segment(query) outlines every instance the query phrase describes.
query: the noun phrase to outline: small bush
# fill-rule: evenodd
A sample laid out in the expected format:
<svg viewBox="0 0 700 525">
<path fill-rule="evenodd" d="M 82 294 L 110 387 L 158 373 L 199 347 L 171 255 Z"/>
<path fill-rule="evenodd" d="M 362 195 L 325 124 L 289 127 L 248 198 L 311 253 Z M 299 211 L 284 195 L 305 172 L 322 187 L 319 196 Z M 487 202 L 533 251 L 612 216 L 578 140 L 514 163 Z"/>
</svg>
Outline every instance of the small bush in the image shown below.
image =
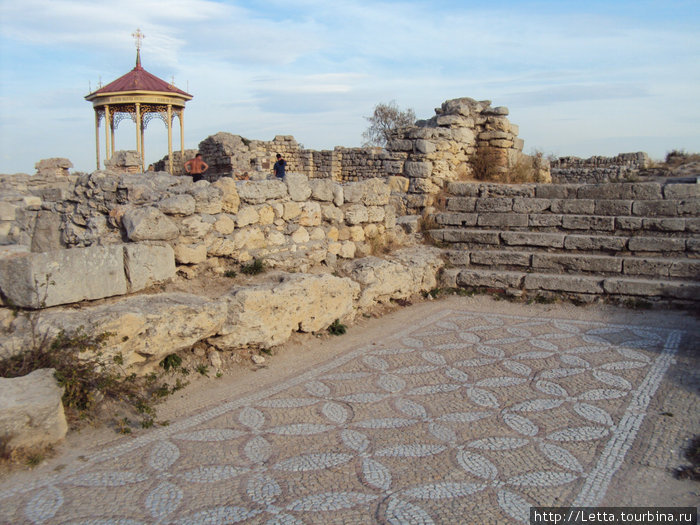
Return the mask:
<svg viewBox="0 0 700 525">
<path fill-rule="evenodd" d="M 328 328 L 328 332 L 332 334 L 337 336 L 345 334 L 347 328 L 344 324 L 340 323 L 339 319 L 336 319 Z"/>
<path fill-rule="evenodd" d="M 158 365 L 166 371 L 174 370 L 173 371 L 180 367 L 182 363 L 182 358 L 176 354 L 170 354 L 164 358 Z"/>
<path fill-rule="evenodd" d="M 265 270 L 265 265 L 263 260 L 255 258 L 253 261 L 247 264 L 241 265 L 240 270 L 242 274 L 249 275 L 257 275 L 263 273 Z"/>
<path fill-rule="evenodd" d="M 237 276 L 237 272 L 234 270 L 227 270 L 224 274 L 225 277 L 230 278 L 234 278 Z"/>
</svg>

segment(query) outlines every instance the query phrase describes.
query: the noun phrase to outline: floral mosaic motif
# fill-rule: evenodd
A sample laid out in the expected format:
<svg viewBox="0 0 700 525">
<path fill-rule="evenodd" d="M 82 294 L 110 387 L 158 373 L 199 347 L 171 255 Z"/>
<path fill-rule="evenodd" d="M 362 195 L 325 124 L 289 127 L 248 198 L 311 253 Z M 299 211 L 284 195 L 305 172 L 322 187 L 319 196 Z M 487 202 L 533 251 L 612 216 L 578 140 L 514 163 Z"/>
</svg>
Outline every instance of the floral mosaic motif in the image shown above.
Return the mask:
<svg viewBox="0 0 700 525">
<path fill-rule="evenodd" d="M 678 343 L 678 332 L 661 329 L 546 319 L 528 319 L 468 312 L 447 312 L 380 344 L 355 350 L 352 355 L 288 381 L 280 387 L 215 409 L 154 433 L 154 438 L 115 447 L 115 453 L 101 452 L 96 460 L 24 489 L 0 492 L 0 505 L 5 497 L 21 498 L 14 522 L 40 524 L 69 522 L 99 524 L 183 523 L 192 524 L 242 523 L 250 520 L 271 525 L 317 523 L 324 512 L 347 517 L 347 521 L 428 524 L 460 521 L 460 509 L 482 509 L 479 522 L 528 522 L 530 505 L 559 505 L 566 501 L 595 506 L 604 494 L 611 474 L 599 475 L 600 463 L 620 465 L 635 436 L 627 430 L 636 429 Z M 74 520 L 76 502 L 89 501 L 92 490 L 109 490 L 116 503 L 90 507 L 90 519 Z M 553 487 L 561 499 L 552 501 Z M 600 458 L 590 454 L 604 449 Z M 135 490 L 142 496 L 133 501 Z"/>
</svg>

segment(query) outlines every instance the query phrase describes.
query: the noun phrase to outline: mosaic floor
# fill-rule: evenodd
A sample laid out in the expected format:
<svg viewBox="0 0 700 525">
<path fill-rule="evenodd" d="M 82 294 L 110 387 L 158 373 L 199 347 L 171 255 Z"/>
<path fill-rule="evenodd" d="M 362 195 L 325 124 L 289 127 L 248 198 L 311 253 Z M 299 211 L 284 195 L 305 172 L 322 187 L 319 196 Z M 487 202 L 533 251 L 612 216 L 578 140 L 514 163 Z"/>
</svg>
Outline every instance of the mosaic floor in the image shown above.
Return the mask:
<svg viewBox="0 0 700 525">
<path fill-rule="evenodd" d="M 676 351 L 682 331 L 646 327 L 518 317 L 448 310 L 400 333 L 355 350 L 305 374 L 243 399 L 236 400 L 135 438 L 34 484 L 0 490 L 0 515 L 7 523 L 120 525 L 257 523 L 262 524 L 335 524 L 528 523 L 529 506 L 598 505 L 632 445 L 650 401 Z"/>
</svg>

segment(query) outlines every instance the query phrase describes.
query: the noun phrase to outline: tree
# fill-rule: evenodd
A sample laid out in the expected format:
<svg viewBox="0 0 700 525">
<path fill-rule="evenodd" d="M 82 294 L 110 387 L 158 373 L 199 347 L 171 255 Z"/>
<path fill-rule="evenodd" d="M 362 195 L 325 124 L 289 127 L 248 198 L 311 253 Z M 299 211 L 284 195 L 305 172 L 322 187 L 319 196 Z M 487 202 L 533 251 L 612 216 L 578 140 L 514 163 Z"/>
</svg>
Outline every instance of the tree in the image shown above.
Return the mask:
<svg viewBox="0 0 700 525">
<path fill-rule="evenodd" d="M 391 132 L 399 128 L 413 125 L 416 119 L 414 110 L 410 108 L 402 111 L 398 106 L 394 100 L 388 103 L 380 103 L 375 106 L 372 117 L 365 117 L 370 123 L 369 127 L 362 135 L 365 140 L 364 146 L 386 146 Z"/>
</svg>

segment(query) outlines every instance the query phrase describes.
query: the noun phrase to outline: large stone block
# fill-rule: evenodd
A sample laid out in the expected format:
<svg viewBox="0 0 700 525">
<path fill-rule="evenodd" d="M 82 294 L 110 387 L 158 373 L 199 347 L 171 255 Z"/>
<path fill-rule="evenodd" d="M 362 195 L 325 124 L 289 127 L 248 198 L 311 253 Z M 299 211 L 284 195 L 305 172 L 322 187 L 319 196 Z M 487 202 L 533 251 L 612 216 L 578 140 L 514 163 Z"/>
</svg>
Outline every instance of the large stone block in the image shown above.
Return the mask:
<svg viewBox="0 0 700 525">
<path fill-rule="evenodd" d="M 345 264 L 342 269 L 351 279 L 361 285 L 362 291 L 358 300 L 359 309 L 365 309 L 376 303 L 386 303 L 392 299 L 406 298 L 416 293 L 433 289 L 437 284 L 437 271 L 445 265 L 439 249 L 421 246 L 420 247 L 403 249 L 393 253 L 389 259 L 381 259 L 377 257 L 371 256 L 355 260 Z"/>
<path fill-rule="evenodd" d="M 240 198 L 237 190 L 236 181 L 231 177 L 223 177 L 212 183 L 213 187 L 218 188 L 221 192 L 222 211 L 229 213 L 237 214 L 240 203 Z"/>
<path fill-rule="evenodd" d="M 460 271 L 456 280 L 458 286 L 486 287 L 491 288 L 520 288 L 525 274 L 521 272 L 503 271 L 477 270 L 472 270 L 466 269 Z"/>
<path fill-rule="evenodd" d="M 675 199 L 700 198 L 700 185 L 697 181 L 693 183 L 668 183 L 663 186 L 663 195 L 665 199 Z"/>
<path fill-rule="evenodd" d="M 478 220 L 477 224 L 480 226 L 487 226 L 503 228 L 512 227 L 528 227 L 528 216 L 525 214 L 499 213 L 480 213 L 478 216 Z"/>
<path fill-rule="evenodd" d="M 630 251 L 637 252 L 684 252 L 686 246 L 685 239 L 679 238 L 655 237 L 642 237 L 637 236 L 629 238 L 628 248 Z"/>
<path fill-rule="evenodd" d="M 0 260 L 0 289 L 9 302 L 17 306 L 34 309 L 125 294 L 128 290 L 124 266 L 124 249 L 122 245 L 81 248 L 40 253 L 30 253 L 12 255 Z"/>
<path fill-rule="evenodd" d="M 195 199 L 191 195 L 185 194 L 181 194 L 168 197 L 158 202 L 158 207 L 164 214 L 171 215 L 177 215 L 188 216 L 195 213 L 196 203 Z"/>
<path fill-rule="evenodd" d="M 603 293 L 602 278 L 573 275 L 539 274 L 528 274 L 525 276 L 524 287 L 529 290 L 545 290 L 563 292 L 586 293 L 598 294 Z"/>
<path fill-rule="evenodd" d="M 432 172 L 433 167 L 431 161 L 407 161 L 404 166 L 404 172 L 407 176 L 412 178 L 416 177 L 421 178 L 426 178 L 430 176 Z"/>
<path fill-rule="evenodd" d="M 316 200 L 330 202 L 334 200 L 333 189 L 335 183 L 329 179 L 309 179 L 309 185 L 311 189 L 311 197 Z"/>
<path fill-rule="evenodd" d="M 475 212 L 476 203 L 477 199 L 473 197 L 449 197 L 447 200 L 447 208 L 449 211 L 470 212 Z"/>
<path fill-rule="evenodd" d="M 506 245 L 512 245 L 533 246 L 562 248 L 564 245 L 564 241 L 565 235 L 558 233 L 517 232 L 501 232 L 500 237 Z"/>
<path fill-rule="evenodd" d="M 622 269 L 622 259 L 614 257 L 583 254 L 579 255 L 537 253 L 533 255 L 532 264 L 533 268 L 542 269 L 547 269 L 562 272 L 575 273 L 580 271 L 600 273 L 621 273 Z"/>
<path fill-rule="evenodd" d="M 514 212 L 521 213 L 540 213 L 544 211 L 549 210 L 552 202 L 550 199 L 535 198 L 519 197 L 513 198 L 513 204 L 512 208 Z"/>
<path fill-rule="evenodd" d="M 614 231 L 615 227 L 615 217 L 583 215 L 563 215 L 562 220 L 562 225 L 563 229 L 576 230 Z"/>
<path fill-rule="evenodd" d="M 513 199 L 504 197 L 494 197 L 490 198 L 485 198 L 477 199 L 475 208 L 477 212 L 507 212 L 512 211 L 513 203 Z"/>
<path fill-rule="evenodd" d="M 126 232 L 128 239 L 135 242 L 144 241 L 174 240 L 180 233 L 176 224 L 155 207 L 147 206 L 149 207 L 131 208 L 127 209 L 122 218 L 122 224 Z"/>
<path fill-rule="evenodd" d="M 323 330 L 337 319 L 346 320 L 353 316 L 353 300 L 359 293 L 360 286 L 349 279 L 330 275 L 280 274 L 272 277 L 269 282 L 243 288 L 236 288 L 226 298 L 228 313 L 227 319 L 221 330 L 221 335 L 210 341 L 217 346 L 224 348 L 231 348 L 252 345 L 268 347 L 283 343 L 296 331 L 309 332 Z"/>
<path fill-rule="evenodd" d="M 500 250 L 480 250 L 471 252 L 469 258 L 472 265 L 494 266 L 499 265 L 528 267 L 531 265 L 531 253 L 523 252 Z"/>
<path fill-rule="evenodd" d="M 620 278 L 609 278 L 604 281 L 605 292 L 611 294 L 628 295 L 648 297 L 664 297 L 668 298 L 696 300 L 700 297 L 700 283 L 690 282 L 668 281 L 636 279 Z"/>
<path fill-rule="evenodd" d="M 298 202 L 307 200 L 312 194 L 312 189 L 309 183 L 308 177 L 306 175 L 298 173 L 287 173 L 284 178 L 284 182 L 287 186 L 287 190 L 291 199 Z"/>
<path fill-rule="evenodd" d="M 210 214 L 214 215 L 223 212 L 222 190 L 211 185 L 202 186 L 200 187 L 196 185 L 192 193 L 195 200 L 195 213 Z"/>
<path fill-rule="evenodd" d="M 169 280 L 174 277 L 176 272 L 174 250 L 170 245 L 124 244 L 124 269 L 127 279 L 129 292 L 139 291 L 155 284 Z"/>
<path fill-rule="evenodd" d="M 3 446 L 3 452 L 10 452 L 17 449 L 29 450 L 54 444 L 64 438 L 68 428 L 61 399 L 63 394 L 63 388 L 59 386 L 54 376 L 55 369 L 39 369 L 23 377 L 13 378 L 0 378 L 0 442 Z"/>
<path fill-rule="evenodd" d="M 676 217 L 678 214 L 678 207 L 679 201 L 675 200 L 641 200 L 633 202 L 632 211 L 633 215 L 648 217 Z"/>
<path fill-rule="evenodd" d="M 268 180 L 254 181 L 240 181 L 236 182 L 238 194 L 241 200 L 253 204 L 261 204 L 267 200 L 283 198 L 288 195 L 286 184 L 280 180 Z"/>
<path fill-rule="evenodd" d="M 364 181 L 364 188 L 362 200 L 362 203 L 368 206 L 382 206 L 388 204 L 391 192 L 390 186 L 381 179 L 375 178 Z"/>
<path fill-rule="evenodd" d="M 564 242 L 564 247 L 569 250 L 596 251 L 602 250 L 605 251 L 620 251 L 625 249 L 629 238 L 621 236 L 614 236 L 576 235 L 566 235 Z"/>
</svg>

